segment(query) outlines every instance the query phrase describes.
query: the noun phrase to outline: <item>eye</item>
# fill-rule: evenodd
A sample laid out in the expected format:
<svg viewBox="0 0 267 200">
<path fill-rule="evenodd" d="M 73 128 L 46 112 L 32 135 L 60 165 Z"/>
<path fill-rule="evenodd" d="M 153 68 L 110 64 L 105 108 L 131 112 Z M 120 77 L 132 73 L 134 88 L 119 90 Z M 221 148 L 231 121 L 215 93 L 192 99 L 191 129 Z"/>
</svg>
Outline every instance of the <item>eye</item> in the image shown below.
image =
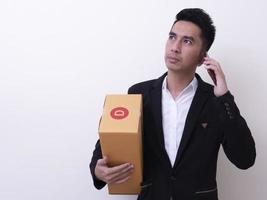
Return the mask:
<svg viewBox="0 0 267 200">
<path fill-rule="evenodd" d="M 174 40 L 175 38 L 175 36 L 173 35 L 169 35 L 169 40 Z"/>
<path fill-rule="evenodd" d="M 190 45 L 192 44 L 192 41 L 189 39 L 184 39 L 184 43 Z"/>
</svg>

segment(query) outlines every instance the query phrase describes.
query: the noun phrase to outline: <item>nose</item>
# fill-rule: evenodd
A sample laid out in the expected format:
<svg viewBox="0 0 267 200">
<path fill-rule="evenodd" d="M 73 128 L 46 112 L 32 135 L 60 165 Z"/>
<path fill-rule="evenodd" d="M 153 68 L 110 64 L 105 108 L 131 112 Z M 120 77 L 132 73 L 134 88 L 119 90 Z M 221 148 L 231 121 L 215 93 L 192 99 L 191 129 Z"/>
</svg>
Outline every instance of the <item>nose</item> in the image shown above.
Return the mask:
<svg viewBox="0 0 267 200">
<path fill-rule="evenodd" d="M 176 53 L 180 53 L 181 51 L 181 46 L 182 46 L 180 41 L 178 40 L 174 42 L 171 48 L 171 51 Z"/>
</svg>

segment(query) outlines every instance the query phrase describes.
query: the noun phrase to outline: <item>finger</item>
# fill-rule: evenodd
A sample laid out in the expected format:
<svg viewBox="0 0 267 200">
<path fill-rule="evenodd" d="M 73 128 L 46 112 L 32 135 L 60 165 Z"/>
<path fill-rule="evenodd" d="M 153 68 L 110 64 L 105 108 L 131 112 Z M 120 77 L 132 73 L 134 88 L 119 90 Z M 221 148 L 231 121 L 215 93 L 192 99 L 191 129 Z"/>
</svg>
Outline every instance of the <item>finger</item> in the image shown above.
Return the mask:
<svg viewBox="0 0 267 200">
<path fill-rule="evenodd" d="M 207 61 L 214 61 L 218 62 L 216 60 L 212 58 L 207 55 L 207 56 L 204 57 L 204 60 Z"/>
<path fill-rule="evenodd" d="M 217 78 L 219 73 L 217 68 L 215 66 L 209 65 L 204 67 L 206 68 L 208 73 L 212 80 L 215 86 L 217 86 Z"/>
<path fill-rule="evenodd" d="M 131 163 L 126 163 L 121 165 L 120 165 L 109 168 L 109 173 L 112 174 L 119 173 L 120 171 L 127 170 L 129 168 L 133 168 L 133 165 L 129 164 Z"/>
<path fill-rule="evenodd" d="M 120 181 L 125 179 L 126 178 L 130 176 L 131 172 L 130 172 L 123 174 L 119 176 L 109 180 L 109 184 L 110 183 L 120 182 Z"/>
<path fill-rule="evenodd" d="M 213 65 L 205 65 L 204 67 L 209 71 L 213 71 L 215 74 L 215 76 L 218 72 L 219 71 L 217 67 Z"/>
<path fill-rule="evenodd" d="M 116 171 L 112 171 L 114 170 L 111 168 L 109 168 L 108 177 L 110 179 L 115 179 L 117 177 L 123 176 L 123 175 L 128 173 L 132 171 L 133 171 L 133 167 L 134 166 L 130 165 L 126 167 L 125 167 L 122 169 L 117 171 L 117 168 Z"/>
<path fill-rule="evenodd" d="M 205 65 L 204 67 L 208 70 L 212 70 L 215 74 L 216 78 L 218 75 L 218 78 L 223 78 L 224 80 L 224 74 L 221 68 L 219 67 L 221 66 L 209 65 Z"/>
<path fill-rule="evenodd" d="M 115 178 L 121 174 L 126 172 L 130 170 L 130 169 L 134 167 L 128 163 L 124 164 L 114 167 L 109 167 L 105 164 L 104 164 L 103 160 L 104 159 L 100 160 L 100 165 L 99 163 L 97 164 L 95 169 L 95 173 L 98 178 L 98 179 L 102 180 L 107 183 L 113 182 L 114 178 Z"/>
<path fill-rule="evenodd" d="M 214 84 L 217 85 L 216 75 L 215 75 L 214 71 L 213 71 L 210 69 L 206 70 L 208 71 L 208 73 L 210 76 Z"/>
<path fill-rule="evenodd" d="M 215 66 L 219 68 L 220 66 L 218 62 L 214 60 L 204 60 L 203 64 L 207 65 L 211 65 Z"/>
<path fill-rule="evenodd" d="M 133 169 L 129 169 L 129 170 L 119 173 L 113 176 L 108 177 L 108 181 L 111 183 L 119 182 L 125 179 L 130 176 L 131 173 L 133 173 Z"/>
<path fill-rule="evenodd" d="M 207 66 L 213 66 L 217 68 L 218 70 L 222 71 L 220 64 L 215 60 L 210 58 L 206 58 L 206 60 L 205 58 L 203 64 Z"/>
<path fill-rule="evenodd" d="M 116 184 L 120 184 L 125 182 L 131 178 L 132 177 L 128 176 L 123 179 L 119 180 L 113 183 Z"/>
</svg>

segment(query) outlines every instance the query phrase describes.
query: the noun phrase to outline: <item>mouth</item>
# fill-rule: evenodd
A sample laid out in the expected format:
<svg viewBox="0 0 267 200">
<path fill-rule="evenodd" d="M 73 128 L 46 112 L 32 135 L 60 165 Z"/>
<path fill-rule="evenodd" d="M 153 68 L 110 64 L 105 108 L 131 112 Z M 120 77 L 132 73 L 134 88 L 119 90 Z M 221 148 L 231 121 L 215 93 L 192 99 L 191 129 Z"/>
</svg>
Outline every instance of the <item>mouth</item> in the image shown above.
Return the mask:
<svg viewBox="0 0 267 200">
<path fill-rule="evenodd" d="M 169 62 L 174 63 L 180 62 L 181 60 L 179 58 L 171 56 L 167 56 L 167 60 L 168 58 Z"/>
</svg>

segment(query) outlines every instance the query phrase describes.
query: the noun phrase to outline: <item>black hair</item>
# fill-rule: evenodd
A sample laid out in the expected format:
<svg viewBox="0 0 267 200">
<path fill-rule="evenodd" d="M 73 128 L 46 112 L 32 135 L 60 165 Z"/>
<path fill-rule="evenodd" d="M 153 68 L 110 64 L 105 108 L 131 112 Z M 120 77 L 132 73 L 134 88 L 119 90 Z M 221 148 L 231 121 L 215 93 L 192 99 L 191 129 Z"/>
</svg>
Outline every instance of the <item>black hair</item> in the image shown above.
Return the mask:
<svg viewBox="0 0 267 200">
<path fill-rule="evenodd" d="M 205 49 L 207 52 L 210 48 L 215 38 L 215 35 L 216 29 L 211 18 L 203 9 L 197 8 L 188 8 L 181 10 L 176 16 L 175 23 L 174 21 L 173 25 L 178 21 L 188 21 L 193 23 L 199 27 L 201 29 L 202 35 L 201 35 L 204 40 Z"/>
</svg>

